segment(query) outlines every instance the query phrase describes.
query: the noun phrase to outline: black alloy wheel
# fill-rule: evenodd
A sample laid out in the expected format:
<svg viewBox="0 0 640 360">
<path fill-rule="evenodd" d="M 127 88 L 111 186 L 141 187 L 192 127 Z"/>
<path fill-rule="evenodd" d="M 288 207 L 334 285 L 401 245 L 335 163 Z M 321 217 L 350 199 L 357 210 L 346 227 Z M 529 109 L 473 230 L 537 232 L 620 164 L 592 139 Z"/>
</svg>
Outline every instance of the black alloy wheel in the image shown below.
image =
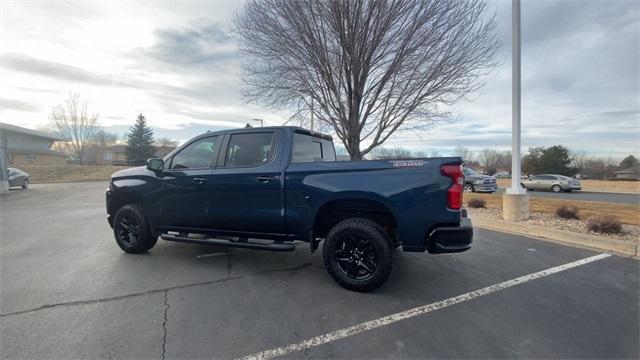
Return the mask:
<svg viewBox="0 0 640 360">
<path fill-rule="evenodd" d="M 128 214 L 121 217 L 116 225 L 116 233 L 120 242 L 127 244 L 131 246 L 136 245 L 140 234 L 140 225 L 135 217 Z"/>
<path fill-rule="evenodd" d="M 353 234 L 349 234 L 339 240 L 334 253 L 335 260 L 338 268 L 343 274 L 352 279 L 357 280 L 365 280 L 373 276 L 377 268 L 377 260 L 374 247 L 368 239 Z"/>
<path fill-rule="evenodd" d="M 363 292 L 373 291 L 382 285 L 388 278 L 392 269 L 393 244 L 387 232 L 372 220 L 364 218 L 347 218 L 332 227 L 326 237 L 323 247 L 323 259 L 325 267 L 331 277 L 340 285 L 351 290 Z"/>
<path fill-rule="evenodd" d="M 152 248 L 155 244 L 157 240 L 157 234 L 153 233 L 144 214 L 143 207 L 139 204 L 128 204 L 121 207 L 115 214 L 113 225 L 114 236 L 119 247 L 126 253 L 143 253 Z"/>
</svg>

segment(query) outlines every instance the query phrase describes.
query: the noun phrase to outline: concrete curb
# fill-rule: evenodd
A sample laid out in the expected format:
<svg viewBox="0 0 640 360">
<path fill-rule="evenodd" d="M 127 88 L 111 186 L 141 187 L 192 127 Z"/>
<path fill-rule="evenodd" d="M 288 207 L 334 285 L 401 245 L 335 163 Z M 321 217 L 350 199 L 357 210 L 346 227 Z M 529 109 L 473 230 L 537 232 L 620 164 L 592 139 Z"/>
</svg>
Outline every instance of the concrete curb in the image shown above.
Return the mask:
<svg viewBox="0 0 640 360">
<path fill-rule="evenodd" d="M 631 242 L 611 239 L 601 236 L 577 233 L 565 230 L 551 229 L 540 226 L 517 222 L 513 223 L 498 219 L 489 219 L 477 217 L 471 217 L 474 226 L 490 230 L 509 233 L 522 236 L 538 238 L 547 241 L 556 242 L 561 244 L 601 251 L 606 251 L 630 257 L 639 258 L 640 252 L 640 244 L 635 244 Z"/>
</svg>

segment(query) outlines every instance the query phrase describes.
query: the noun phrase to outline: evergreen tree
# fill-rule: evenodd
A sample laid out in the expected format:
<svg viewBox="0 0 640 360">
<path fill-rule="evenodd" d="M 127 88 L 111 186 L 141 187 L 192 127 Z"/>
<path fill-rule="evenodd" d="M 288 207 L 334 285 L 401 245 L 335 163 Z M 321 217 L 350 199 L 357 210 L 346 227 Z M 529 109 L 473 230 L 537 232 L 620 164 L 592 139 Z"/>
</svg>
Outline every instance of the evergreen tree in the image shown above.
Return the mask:
<svg viewBox="0 0 640 360">
<path fill-rule="evenodd" d="M 142 165 L 146 164 L 147 159 L 154 157 L 155 150 L 153 144 L 154 142 L 152 129 L 147 125 L 145 117 L 141 114 L 139 114 L 135 124 L 129 128 L 127 135 L 127 145 L 125 149 L 125 153 L 127 158 L 127 163 L 130 165 Z"/>
<path fill-rule="evenodd" d="M 620 162 L 619 167 L 622 170 L 637 167 L 639 163 L 638 159 L 636 159 L 633 155 L 629 155 Z"/>
<path fill-rule="evenodd" d="M 530 148 L 529 153 L 522 158 L 522 169 L 525 174 L 533 175 L 540 174 L 553 174 L 569 176 L 573 176 L 578 172 L 577 168 L 572 166 L 573 160 L 568 149 L 561 145 L 557 145 L 546 148 L 542 147 Z"/>
</svg>

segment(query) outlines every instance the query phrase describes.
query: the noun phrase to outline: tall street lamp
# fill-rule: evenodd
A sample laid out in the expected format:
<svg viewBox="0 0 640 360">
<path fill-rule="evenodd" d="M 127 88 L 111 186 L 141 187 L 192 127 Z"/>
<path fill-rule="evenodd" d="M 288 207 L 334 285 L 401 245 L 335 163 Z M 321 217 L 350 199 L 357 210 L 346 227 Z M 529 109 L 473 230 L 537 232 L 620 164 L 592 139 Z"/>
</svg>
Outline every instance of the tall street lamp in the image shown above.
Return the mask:
<svg viewBox="0 0 640 360">
<path fill-rule="evenodd" d="M 510 221 L 522 221 L 529 219 L 529 197 L 525 189 L 520 186 L 521 176 L 521 18 L 521 0 L 512 0 L 512 157 L 511 186 L 503 196 L 503 219 Z"/>
</svg>

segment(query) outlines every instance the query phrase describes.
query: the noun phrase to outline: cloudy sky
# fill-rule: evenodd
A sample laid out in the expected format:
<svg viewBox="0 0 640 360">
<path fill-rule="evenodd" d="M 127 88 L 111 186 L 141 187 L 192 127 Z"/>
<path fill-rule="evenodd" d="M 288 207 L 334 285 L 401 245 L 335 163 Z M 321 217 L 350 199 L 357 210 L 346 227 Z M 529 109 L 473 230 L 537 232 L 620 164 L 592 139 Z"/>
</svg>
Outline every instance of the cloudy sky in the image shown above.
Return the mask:
<svg viewBox="0 0 640 360">
<path fill-rule="evenodd" d="M 167 137 L 182 141 L 208 130 L 242 126 L 254 118 L 263 118 L 266 124 L 279 125 L 286 121 L 287 115 L 243 103 L 240 94 L 239 68 L 241 61 L 236 44 L 229 34 L 230 17 L 243 6 L 240 1 L 55 1 L 1 0 L 0 5 L 0 121 L 35 129 L 47 125 L 50 108 L 64 100 L 70 91 L 90 100 L 90 109 L 100 114 L 100 122 L 109 131 L 123 134 L 139 113 L 144 113 L 158 137 Z M 640 151 L 640 2 L 633 0 L 522 0 L 523 106 L 523 142 L 525 147 L 562 144 L 575 151 L 617 157 Z M 510 1 L 489 1 L 490 10 L 496 12 L 499 23 L 498 30 L 503 46 L 497 60 L 502 64 L 484 79 L 487 85 L 454 108 L 459 120 L 424 133 L 398 133 L 387 146 L 402 146 L 417 151 L 448 153 L 458 144 L 477 150 L 486 147 L 509 149 L 511 122 Z"/>
</svg>

